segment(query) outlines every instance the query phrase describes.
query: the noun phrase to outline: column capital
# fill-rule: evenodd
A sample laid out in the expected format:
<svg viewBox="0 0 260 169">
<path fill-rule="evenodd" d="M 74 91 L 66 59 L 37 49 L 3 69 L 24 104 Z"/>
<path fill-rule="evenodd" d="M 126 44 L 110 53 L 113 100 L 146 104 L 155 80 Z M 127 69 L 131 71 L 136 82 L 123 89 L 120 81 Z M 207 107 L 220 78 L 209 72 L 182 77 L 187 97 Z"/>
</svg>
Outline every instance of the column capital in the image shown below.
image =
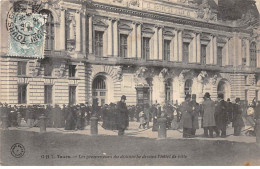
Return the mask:
<svg viewBox="0 0 260 169">
<path fill-rule="evenodd" d="M 183 32 L 185 30 L 182 28 L 174 28 L 174 30 L 176 30 L 178 32 Z"/>
<path fill-rule="evenodd" d="M 86 16 L 90 18 L 90 17 L 94 17 L 95 15 L 96 14 L 86 13 Z"/>
<path fill-rule="evenodd" d="M 156 25 L 153 27 L 158 28 L 164 28 L 164 26 L 160 25 Z"/>
</svg>

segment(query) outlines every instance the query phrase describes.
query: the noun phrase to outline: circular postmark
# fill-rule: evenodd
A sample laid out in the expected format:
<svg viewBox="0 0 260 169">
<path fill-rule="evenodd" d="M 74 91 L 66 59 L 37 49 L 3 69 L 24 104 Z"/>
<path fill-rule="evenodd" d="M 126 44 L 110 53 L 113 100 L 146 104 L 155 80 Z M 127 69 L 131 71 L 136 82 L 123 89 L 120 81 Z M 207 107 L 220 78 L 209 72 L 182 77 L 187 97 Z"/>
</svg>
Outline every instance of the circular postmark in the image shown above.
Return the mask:
<svg viewBox="0 0 260 169">
<path fill-rule="evenodd" d="M 10 150 L 12 156 L 16 158 L 21 158 L 25 153 L 25 148 L 22 144 L 18 143 L 16 143 L 13 145 L 12 146 Z"/>
<path fill-rule="evenodd" d="M 10 34 L 10 37 L 15 41 L 28 45 L 38 43 L 44 38 L 43 26 L 45 22 L 46 18 L 42 15 L 38 13 L 42 6 L 41 1 L 38 4 L 34 1 L 31 0 L 27 1 L 18 1 L 13 5 L 15 6 L 11 7 L 7 15 L 6 26 Z"/>
</svg>

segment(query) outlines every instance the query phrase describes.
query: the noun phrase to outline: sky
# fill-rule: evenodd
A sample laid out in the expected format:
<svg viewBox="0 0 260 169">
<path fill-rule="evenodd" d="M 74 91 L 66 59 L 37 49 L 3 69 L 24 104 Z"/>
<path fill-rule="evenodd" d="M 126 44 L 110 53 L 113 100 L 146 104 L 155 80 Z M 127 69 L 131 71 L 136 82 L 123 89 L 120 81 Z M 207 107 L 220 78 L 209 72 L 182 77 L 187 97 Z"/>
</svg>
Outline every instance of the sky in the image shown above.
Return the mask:
<svg viewBox="0 0 260 169">
<path fill-rule="evenodd" d="M 256 0 L 256 4 L 258 9 L 259 12 L 260 10 L 260 0 Z"/>
</svg>

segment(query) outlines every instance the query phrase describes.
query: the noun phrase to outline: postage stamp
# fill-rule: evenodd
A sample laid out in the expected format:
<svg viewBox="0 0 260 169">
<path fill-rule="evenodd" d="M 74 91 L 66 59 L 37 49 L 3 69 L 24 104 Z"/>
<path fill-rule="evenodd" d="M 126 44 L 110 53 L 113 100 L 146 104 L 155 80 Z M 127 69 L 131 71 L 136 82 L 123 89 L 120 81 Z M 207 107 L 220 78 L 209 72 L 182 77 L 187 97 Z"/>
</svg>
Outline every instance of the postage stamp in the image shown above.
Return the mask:
<svg viewBox="0 0 260 169">
<path fill-rule="evenodd" d="M 8 15 L 7 25 L 7 29 L 8 29 L 10 34 L 9 39 L 9 50 L 8 55 L 11 56 L 22 56 L 39 57 L 43 57 L 44 51 L 44 43 L 45 37 L 44 33 L 43 26 L 45 22 L 45 18 L 44 15 L 38 14 L 32 14 L 20 13 L 10 12 Z"/>
</svg>

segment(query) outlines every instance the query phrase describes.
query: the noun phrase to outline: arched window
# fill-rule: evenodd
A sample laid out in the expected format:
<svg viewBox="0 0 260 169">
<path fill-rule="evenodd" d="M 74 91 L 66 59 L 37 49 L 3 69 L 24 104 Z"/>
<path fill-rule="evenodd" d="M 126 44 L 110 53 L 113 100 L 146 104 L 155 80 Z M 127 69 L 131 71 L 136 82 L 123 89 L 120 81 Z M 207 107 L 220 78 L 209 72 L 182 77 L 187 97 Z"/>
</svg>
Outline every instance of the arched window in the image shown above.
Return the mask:
<svg viewBox="0 0 260 169">
<path fill-rule="evenodd" d="M 184 94 L 187 95 L 188 94 L 192 94 L 192 87 L 193 81 L 191 79 L 187 79 L 185 83 L 184 90 Z"/>
<path fill-rule="evenodd" d="M 256 43 L 254 42 L 253 41 L 250 45 L 250 66 L 252 67 L 256 67 Z"/>
<path fill-rule="evenodd" d="M 54 19 L 52 14 L 49 10 L 45 10 L 45 9 L 40 11 L 40 14 L 46 15 L 47 17 L 46 23 L 44 25 L 44 30 L 46 34 L 45 41 L 45 50 L 53 50 L 54 48 Z"/>
<path fill-rule="evenodd" d="M 101 106 L 105 104 L 106 100 L 107 87 L 106 84 L 106 78 L 103 76 L 100 75 L 96 77 L 93 82 L 92 86 L 92 90 L 93 102 L 94 100 L 99 101 L 97 102 L 101 104 Z"/>
</svg>

